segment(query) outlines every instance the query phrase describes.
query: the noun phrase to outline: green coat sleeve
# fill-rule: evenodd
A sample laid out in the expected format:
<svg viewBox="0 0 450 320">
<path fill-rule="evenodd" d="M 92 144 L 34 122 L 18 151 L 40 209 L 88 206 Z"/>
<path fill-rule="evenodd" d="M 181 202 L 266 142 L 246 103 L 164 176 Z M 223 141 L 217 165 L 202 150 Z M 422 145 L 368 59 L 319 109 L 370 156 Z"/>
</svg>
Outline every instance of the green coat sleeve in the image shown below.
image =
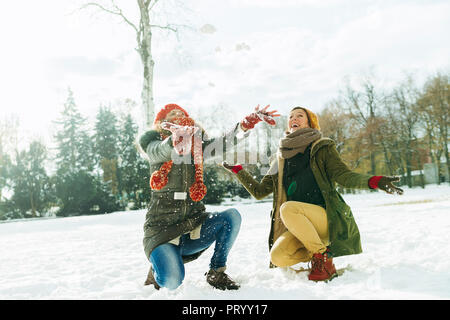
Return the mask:
<svg viewBox="0 0 450 320">
<path fill-rule="evenodd" d="M 352 171 L 348 167 L 342 160 L 336 148 L 334 143 L 327 146 L 327 153 L 324 160 L 326 168 L 326 172 L 331 180 L 347 188 L 362 188 L 369 189 L 368 181 L 372 175 L 360 174 Z"/>
<path fill-rule="evenodd" d="M 259 200 L 263 199 L 274 191 L 273 187 L 274 185 L 274 175 L 267 174 L 262 178 L 261 182 L 257 182 L 244 168 L 238 172 L 237 177 L 241 183 L 250 194 L 255 198 Z"/>
</svg>

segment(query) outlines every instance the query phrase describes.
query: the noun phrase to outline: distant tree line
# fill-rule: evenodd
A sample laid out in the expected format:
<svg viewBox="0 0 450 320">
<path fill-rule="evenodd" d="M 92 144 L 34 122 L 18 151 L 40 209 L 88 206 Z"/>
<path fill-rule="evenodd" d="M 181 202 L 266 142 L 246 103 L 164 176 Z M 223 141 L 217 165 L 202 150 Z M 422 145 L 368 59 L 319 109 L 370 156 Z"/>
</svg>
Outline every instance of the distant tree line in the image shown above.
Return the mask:
<svg viewBox="0 0 450 320">
<path fill-rule="evenodd" d="M 135 144 L 139 128 L 130 114 L 115 114 L 110 107 L 103 106 L 98 109 L 94 125 L 90 128 L 86 118 L 78 111 L 72 91 L 69 90 L 63 111 L 54 122 L 57 129 L 51 149 L 39 140 L 32 141 L 25 150 L 17 150 L 18 124 L 10 119 L 0 123 L 0 220 L 46 216 L 50 215 L 65 216 L 108 213 L 123 210 L 144 209 L 150 196 L 148 163 L 139 153 Z M 328 103 L 319 115 L 323 136 L 333 138 L 342 157 L 352 170 L 375 175 L 401 175 L 403 184 L 413 186 L 413 171 L 421 170 L 419 184 L 425 186 L 423 170 L 424 163 L 434 163 L 440 173 L 450 170 L 448 127 L 450 119 L 450 83 L 448 74 L 437 73 L 429 78 L 420 89 L 409 76 L 388 92 L 377 86 L 373 78 L 364 79 L 359 85 L 347 84 L 337 98 Z M 261 179 L 268 166 L 267 159 L 274 157 L 279 139 L 283 133 L 287 122 L 286 117 L 280 117 L 275 129 L 263 123 L 255 128 L 243 146 L 246 160 L 242 164 L 257 179 Z M 249 194 L 232 175 L 215 163 L 206 162 L 205 181 L 208 191 L 204 199 L 205 204 L 219 204 L 226 198 L 250 198 Z M 226 111 L 223 106 L 217 106 L 207 113 L 202 113 L 199 120 L 216 131 L 223 132 L 230 123 L 217 122 L 217 115 Z M 231 163 L 239 162 L 235 156 L 234 160 L 226 160 Z M 257 163 L 248 160 L 251 156 Z"/>
<path fill-rule="evenodd" d="M 0 140 L 0 188 L 3 192 L 0 196 L 0 219 L 24 218 L 45 216 L 49 211 L 59 216 L 66 216 L 86 214 L 99 214 L 122 210 L 144 208 L 150 193 L 148 184 L 149 168 L 146 160 L 141 157 L 136 148 L 135 143 L 138 127 L 130 114 L 119 117 L 107 107 L 100 107 L 96 116 L 94 128 L 89 128 L 87 119 L 81 115 L 75 103 L 73 94 L 70 89 L 63 111 L 55 123 L 57 131 L 54 137 L 55 149 L 52 157 L 48 146 L 38 140 L 31 142 L 25 150 L 14 150 L 14 154 L 8 154 L 2 146 L 7 144 L 7 128 L 1 132 L 4 139 Z"/>
<path fill-rule="evenodd" d="M 413 171 L 420 171 L 419 179 L 417 183 L 423 187 L 425 183 L 423 168 L 425 163 L 432 163 L 437 167 L 438 177 L 437 183 L 444 181 L 450 170 L 449 150 L 450 102 L 450 87 L 449 74 L 438 73 L 429 77 L 422 87 L 416 85 L 412 77 L 408 76 L 394 88 L 387 92 L 378 87 L 374 78 L 367 78 L 358 85 L 347 85 L 337 98 L 331 101 L 320 113 L 320 121 L 324 135 L 333 138 L 337 143 L 338 149 L 346 162 L 353 170 L 376 175 L 398 175 L 402 177 L 402 184 L 413 186 Z"/>
</svg>

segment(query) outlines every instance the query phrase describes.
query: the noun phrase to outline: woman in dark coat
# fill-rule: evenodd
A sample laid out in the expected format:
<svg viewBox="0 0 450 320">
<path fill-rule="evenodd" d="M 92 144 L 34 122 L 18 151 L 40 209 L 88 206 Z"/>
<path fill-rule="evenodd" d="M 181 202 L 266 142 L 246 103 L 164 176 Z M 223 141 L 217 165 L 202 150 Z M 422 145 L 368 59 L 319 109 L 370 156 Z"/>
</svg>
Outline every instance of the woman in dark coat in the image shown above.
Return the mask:
<svg viewBox="0 0 450 320">
<path fill-rule="evenodd" d="M 247 131 L 261 120 L 274 123 L 272 116 L 276 116 L 275 111 L 267 112 L 267 107 L 261 110 L 257 107 L 253 113 L 240 123 L 236 124 L 231 132 L 217 139 L 207 139 L 200 128 L 184 109 L 175 104 L 168 104 L 156 116 L 153 129 L 145 133 L 140 139 L 140 146 L 146 153 L 152 174 L 150 181 L 152 192 L 144 227 L 144 237 L 143 241 L 145 254 L 151 263 L 151 267 L 145 285 L 153 284 L 155 288 L 165 287 L 172 290 L 181 285 L 185 275 L 184 263 L 194 260 L 215 242 L 214 251 L 207 276 L 207 282 L 214 287 L 223 290 L 236 290 L 240 286 L 225 273 L 227 257 L 239 231 L 241 220 L 239 212 L 235 209 L 211 213 L 205 211 L 205 207 L 201 201 L 207 192 L 206 187 L 203 182 L 203 155 L 205 148 L 217 145 L 222 146 L 234 141 L 240 131 Z"/>
<path fill-rule="evenodd" d="M 310 280 L 317 281 L 329 280 L 337 275 L 332 258 L 345 255 L 356 254 L 362 252 L 359 231 L 350 208 L 335 188 L 336 182 L 347 188 L 379 188 L 389 193 L 402 193 L 402 190 L 394 186 L 392 182 L 399 181 L 398 177 L 371 176 L 354 172 L 347 167 L 340 157 L 333 140 L 326 138 L 322 138 L 318 118 L 312 111 L 302 107 L 295 107 L 290 112 L 287 131 L 285 137 L 281 139 L 276 161 L 272 165 L 268 172 L 259 183 L 240 165 L 231 166 L 223 162 L 224 167 L 234 172 L 241 183 L 256 199 L 262 199 L 273 192 L 273 208 L 271 214 L 271 228 L 269 238 L 269 247 L 271 259 L 271 266 L 286 267 L 302 262 L 311 262 Z"/>
</svg>

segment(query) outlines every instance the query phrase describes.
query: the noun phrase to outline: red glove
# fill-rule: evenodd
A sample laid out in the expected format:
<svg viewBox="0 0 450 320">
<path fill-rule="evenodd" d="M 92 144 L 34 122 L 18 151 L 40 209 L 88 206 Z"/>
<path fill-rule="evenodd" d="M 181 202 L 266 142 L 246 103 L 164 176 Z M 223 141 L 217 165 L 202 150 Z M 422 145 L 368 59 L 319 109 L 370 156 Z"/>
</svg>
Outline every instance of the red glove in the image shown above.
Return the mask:
<svg viewBox="0 0 450 320">
<path fill-rule="evenodd" d="M 264 121 L 270 125 L 275 125 L 276 123 L 274 119 L 274 117 L 281 116 L 278 114 L 276 114 L 277 110 L 271 111 L 266 111 L 269 106 L 268 104 L 264 109 L 260 110 L 259 109 L 259 105 L 255 108 L 255 112 L 254 112 L 247 116 L 245 118 L 242 122 L 241 120 L 241 126 L 245 131 L 254 128 L 254 127 L 258 122 L 263 121 Z"/>
<path fill-rule="evenodd" d="M 233 166 L 229 165 L 224 161 L 223 163 L 222 161 L 222 166 L 236 174 L 243 169 L 242 165 L 238 164 L 239 165 L 235 165 Z"/>
<path fill-rule="evenodd" d="M 383 177 L 381 176 L 372 176 L 369 180 L 368 184 L 371 189 L 376 189 L 378 188 L 378 184 L 379 180 Z"/>
<path fill-rule="evenodd" d="M 401 178 L 397 177 L 383 176 L 374 176 L 369 179 L 369 187 L 373 189 L 379 188 L 387 193 L 392 194 L 396 193 L 400 195 L 403 194 L 403 189 L 399 188 L 392 184 L 392 182 L 399 182 Z"/>
<path fill-rule="evenodd" d="M 172 143 L 175 150 L 179 155 L 185 155 L 189 153 L 191 149 L 192 143 L 192 137 L 199 129 L 198 127 L 190 126 L 182 126 L 168 122 L 164 122 L 160 124 L 163 129 L 168 130 L 172 132 Z"/>
</svg>

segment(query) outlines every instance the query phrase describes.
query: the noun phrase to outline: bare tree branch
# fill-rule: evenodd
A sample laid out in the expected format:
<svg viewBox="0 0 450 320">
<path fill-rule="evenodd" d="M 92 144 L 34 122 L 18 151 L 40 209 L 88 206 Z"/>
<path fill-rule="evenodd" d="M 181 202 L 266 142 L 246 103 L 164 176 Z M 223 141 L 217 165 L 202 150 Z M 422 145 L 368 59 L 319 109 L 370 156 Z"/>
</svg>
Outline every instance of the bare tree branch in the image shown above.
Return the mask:
<svg viewBox="0 0 450 320">
<path fill-rule="evenodd" d="M 157 4 L 159 0 L 154 0 L 152 4 L 149 9 L 149 11 L 151 11 L 153 7 Z M 146 4 L 147 9 L 149 6 L 149 2 L 150 4 L 151 0 L 148 0 Z"/>
<path fill-rule="evenodd" d="M 134 28 L 135 31 L 138 32 L 138 30 L 136 26 L 130 20 L 126 18 L 121 9 L 116 5 L 114 0 L 111 0 L 112 3 L 114 7 L 117 11 L 118 13 L 125 21 L 127 23 Z"/>
<path fill-rule="evenodd" d="M 175 32 L 178 32 L 178 29 L 175 28 L 171 25 L 162 26 L 158 25 L 150 25 L 150 27 L 155 28 L 163 29 L 168 30 Z"/>
<path fill-rule="evenodd" d="M 121 9 L 115 4 L 113 0 L 111 0 L 115 10 L 108 9 L 101 5 L 93 2 L 84 5 L 79 9 L 84 9 L 88 7 L 96 7 L 108 13 L 119 16 L 138 33 L 139 31 L 135 24 L 133 24 L 130 20 L 126 18 Z"/>
</svg>

